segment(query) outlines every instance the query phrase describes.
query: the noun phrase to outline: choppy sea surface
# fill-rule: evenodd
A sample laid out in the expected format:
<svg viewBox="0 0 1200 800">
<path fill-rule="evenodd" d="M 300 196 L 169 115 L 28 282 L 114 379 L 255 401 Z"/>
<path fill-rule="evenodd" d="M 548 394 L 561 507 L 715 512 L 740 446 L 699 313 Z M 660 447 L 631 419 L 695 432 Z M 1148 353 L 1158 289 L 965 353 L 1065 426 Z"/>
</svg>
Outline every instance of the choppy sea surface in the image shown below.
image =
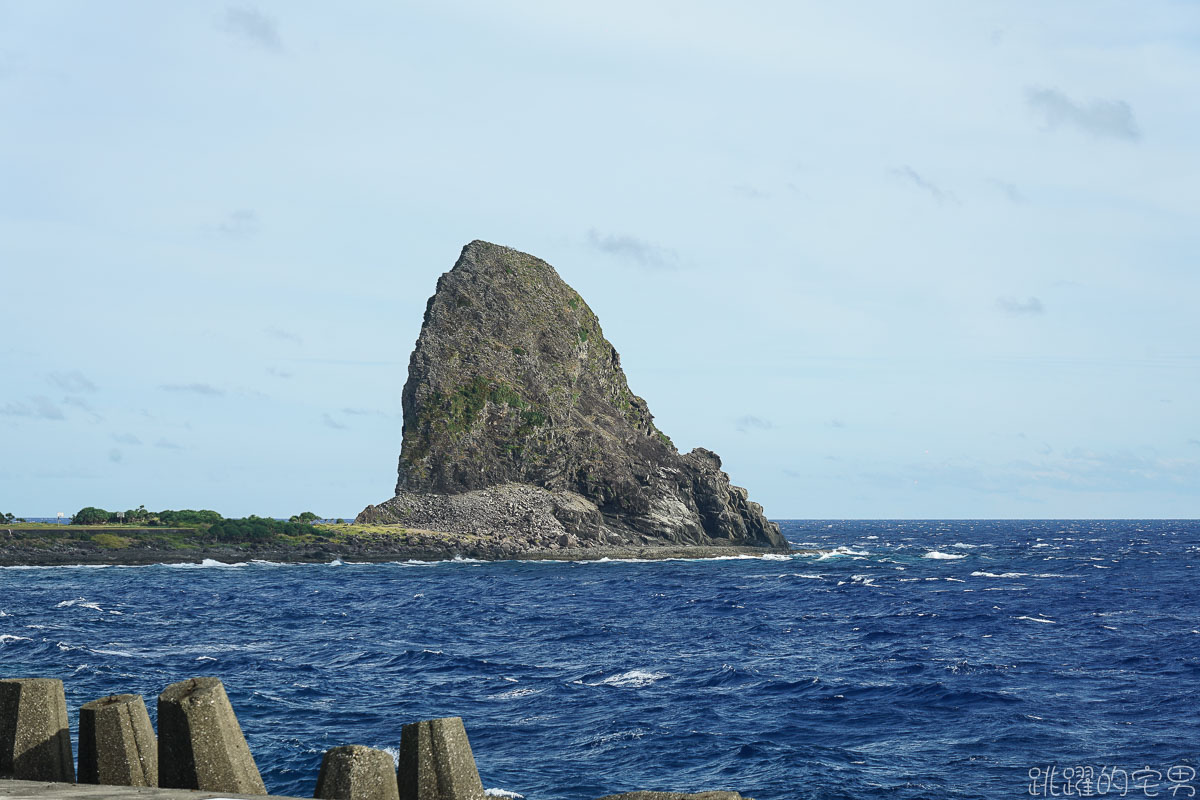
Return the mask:
<svg viewBox="0 0 1200 800">
<path fill-rule="evenodd" d="M 732 788 L 754 798 L 976 798 L 1044 796 L 1074 768 L 1109 769 L 1109 796 L 1120 796 L 1118 769 L 1126 772 L 1127 797 L 1170 793 L 1198 769 L 1200 730 L 1195 691 L 1200 687 L 1200 521 L 784 521 L 783 532 L 796 546 L 826 548 L 828 554 L 711 560 L 577 563 L 467 562 L 367 564 L 0 568 L 0 677 L 61 677 L 72 709 L 108 693 L 142 693 L 153 718 L 155 697 L 168 683 L 203 674 L 222 677 L 270 792 L 311 797 L 323 750 L 349 742 L 395 750 L 403 723 L 438 716 L 463 716 L 484 783 L 495 794 L 552 800 L 588 800 L 618 790 Z"/>
</svg>

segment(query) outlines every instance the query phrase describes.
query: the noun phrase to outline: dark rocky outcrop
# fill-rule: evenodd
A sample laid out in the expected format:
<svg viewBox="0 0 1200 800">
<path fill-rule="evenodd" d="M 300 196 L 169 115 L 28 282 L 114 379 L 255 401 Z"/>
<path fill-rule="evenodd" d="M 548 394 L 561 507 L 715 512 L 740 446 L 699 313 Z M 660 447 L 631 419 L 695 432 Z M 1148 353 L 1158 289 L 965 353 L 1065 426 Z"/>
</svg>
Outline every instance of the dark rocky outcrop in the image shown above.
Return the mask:
<svg viewBox="0 0 1200 800">
<path fill-rule="evenodd" d="M 396 498 L 362 511 L 357 522 L 393 523 L 466 534 L 504 533 L 517 548 L 532 546 L 588 547 L 673 544 L 787 549 L 786 540 L 741 487 L 731 486 L 717 455 L 700 447 L 682 455 L 656 426 L 645 401 L 630 391 L 616 350 L 603 335 L 597 316 L 547 262 L 506 247 L 475 240 L 465 247 L 453 269 L 442 276 L 428 305 L 403 392 L 404 426 Z"/>
</svg>

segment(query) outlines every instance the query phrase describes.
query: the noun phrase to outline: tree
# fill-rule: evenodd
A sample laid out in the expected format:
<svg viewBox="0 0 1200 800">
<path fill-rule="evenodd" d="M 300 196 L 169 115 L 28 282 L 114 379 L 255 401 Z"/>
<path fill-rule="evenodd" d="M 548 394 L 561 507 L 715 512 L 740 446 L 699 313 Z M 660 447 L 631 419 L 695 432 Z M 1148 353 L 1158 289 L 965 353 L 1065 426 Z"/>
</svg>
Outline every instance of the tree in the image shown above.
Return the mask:
<svg viewBox="0 0 1200 800">
<path fill-rule="evenodd" d="M 75 514 L 71 520 L 71 524 L 76 525 L 91 525 L 104 524 L 108 522 L 110 518 L 110 512 L 100 508 L 92 507 L 85 507 Z"/>
<path fill-rule="evenodd" d="M 306 523 L 310 524 L 323 518 L 310 511 L 305 511 L 300 514 L 290 517 L 288 522 L 295 523 Z"/>
<path fill-rule="evenodd" d="M 2 521 L 7 524 L 10 524 L 17 521 L 24 521 L 16 519 L 13 514 L 5 512 L 2 516 Z"/>
</svg>

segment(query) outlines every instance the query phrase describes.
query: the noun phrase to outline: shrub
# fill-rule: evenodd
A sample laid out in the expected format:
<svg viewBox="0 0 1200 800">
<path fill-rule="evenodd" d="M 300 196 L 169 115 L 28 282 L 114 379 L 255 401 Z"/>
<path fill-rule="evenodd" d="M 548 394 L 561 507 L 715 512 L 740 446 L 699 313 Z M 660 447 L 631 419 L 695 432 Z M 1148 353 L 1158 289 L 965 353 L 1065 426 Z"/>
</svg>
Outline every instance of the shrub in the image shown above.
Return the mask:
<svg viewBox="0 0 1200 800">
<path fill-rule="evenodd" d="M 289 522 L 294 523 L 311 523 L 323 518 L 310 511 L 305 511 L 300 514 L 290 517 Z"/>
<path fill-rule="evenodd" d="M 76 513 L 71 519 L 71 524 L 76 525 L 95 525 L 104 524 L 108 522 L 110 518 L 110 512 L 96 507 L 85 507 Z"/>
</svg>

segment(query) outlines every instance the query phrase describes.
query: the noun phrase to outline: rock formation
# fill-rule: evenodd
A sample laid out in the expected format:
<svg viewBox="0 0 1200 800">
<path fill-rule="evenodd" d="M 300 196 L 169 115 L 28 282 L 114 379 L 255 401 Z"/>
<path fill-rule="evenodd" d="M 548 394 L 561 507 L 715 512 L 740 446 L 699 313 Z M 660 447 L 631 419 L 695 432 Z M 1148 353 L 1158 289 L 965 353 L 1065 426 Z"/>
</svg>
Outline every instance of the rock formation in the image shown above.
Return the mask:
<svg viewBox="0 0 1200 800">
<path fill-rule="evenodd" d="M 546 261 L 509 248 L 475 240 L 466 246 L 452 270 L 442 275 L 428 304 L 403 391 L 403 435 L 396 498 L 363 510 L 357 522 L 389 523 L 473 535 L 499 532 L 520 547 L 562 547 L 692 545 L 787 548 L 786 541 L 742 488 L 731 486 L 717 454 L 700 447 L 682 455 L 656 426 L 645 401 L 630 391 L 616 350 L 603 335 L 597 316 Z"/>
</svg>

